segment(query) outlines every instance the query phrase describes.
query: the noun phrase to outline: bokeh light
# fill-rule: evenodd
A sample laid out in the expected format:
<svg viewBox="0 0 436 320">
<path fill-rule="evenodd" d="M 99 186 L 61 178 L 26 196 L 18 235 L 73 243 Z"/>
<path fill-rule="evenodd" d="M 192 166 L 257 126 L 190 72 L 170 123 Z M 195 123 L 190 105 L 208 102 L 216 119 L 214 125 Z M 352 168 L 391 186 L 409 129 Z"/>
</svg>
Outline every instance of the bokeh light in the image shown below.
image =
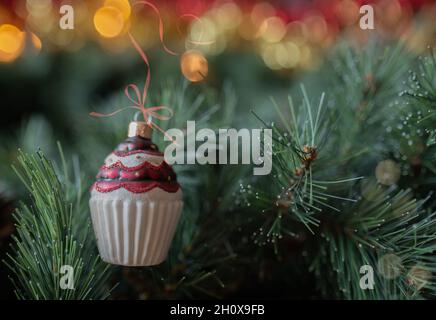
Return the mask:
<svg viewBox="0 0 436 320">
<path fill-rule="evenodd" d="M 278 70 L 282 68 L 282 66 L 278 63 L 276 53 L 276 44 L 265 44 L 267 45 L 263 46 L 262 53 L 262 57 L 264 62 L 270 69 L 274 70 Z"/>
<path fill-rule="evenodd" d="M 399 165 L 395 162 L 393 160 L 387 159 L 389 160 L 384 160 L 378 163 L 378 164 L 375 171 L 375 175 L 377 179 L 378 182 L 384 185 L 392 185 L 396 183 L 399 179 L 401 174 L 401 170 Z"/>
<path fill-rule="evenodd" d="M 32 33 L 30 35 L 33 46 L 37 52 L 40 52 L 42 48 L 42 42 L 41 40 L 36 34 Z"/>
<path fill-rule="evenodd" d="M 414 265 L 411 269 L 407 275 L 407 280 L 409 284 L 410 285 L 414 286 L 417 290 L 421 290 L 423 288 L 428 284 L 432 277 L 431 273 L 428 269 L 424 267 L 419 265 Z"/>
<path fill-rule="evenodd" d="M 194 82 L 198 82 L 203 80 L 207 76 L 208 72 L 208 63 L 206 59 L 203 54 L 198 51 L 191 50 L 183 54 L 181 58 L 181 69 L 182 73 L 189 81 Z"/>
<path fill-rule="evenodd" d="M 260 28 L 260 34 L 261 38 L 267 42 L 276 43 L 274 42 L 279 42 L 284 36 L 286 32 L 285 24 L 284 23 L 281 18 L 277 17 L 271 17 L 263 21 L 263 22 Z"/>
<path fill-rule="evenodd" d="M 104 7 L 113 7 L 117 9 L 122 13 L 124 20 L 125 21 L 126 21 L 130 18 L 131 12 L 131 8 L 130 4 L 128 0 L 105 0 L 104 5 Z"/>
<path fill-rule="evenodd" d="M 165 5 L 159 1 L 151 1 L 159 9 L 164 25 L 163 29 L 165 42 L 175 41 L 174 49 L 184 42 L 186 51 L 197 50 L 206 55 L 218 55 L 226 50 L 243 49 L 247 46 L 261 56 L 267 66 L 275 70 L 296 68 L 313 69 L 322 61 L 328 49 L 339 40 L 350 40 L 359 45 L 363 45 L 368 42 L 370 34 L 377 33 L 388 39 L 402 39 L 409 49 L 419 53 L 434 41 L 436 5 L 425 2 L 418 4 L 411 1 L 381 0 L 372 3 L 375 12 L 376 30 L 372 32 L 359 29 L 359 8 L 363 2 L 355 0 L 336 0 L 327 6 L 318 1 L 306 5 L 299 2 L 289 2 L 256 1 L 245 3 L 227 0 L 206 2 L 186 1 L 176 1 L 175 6 Z M 0 4 L 0 23 L 8 23 L 21 26 L 23 30 L 37 34 L 47 50 L 76 50 L 84 46 L 87 41 L 96 41 L 109 53 L 125 51 L 128 46 L 120 37 L 130 30 L 140 42 L 146 49 L 159 43 L 159 32 L 156 26 L 156 12 L 148 8 L 133 11 L 132 0 L 92 0 L 74 3 L 74 30 L 61 30 L 58 26 L 60 1 L 48 0 L 21 0 L 10 4 Z M 199 19 L 188 17 L 181 18 L 180 14 L 196 14 Z M 3 60 L 14 60 L 13 55 L 3 53 Z M 414 23 L 416 15 L 420 23 Z M 286 58 L 285 51 L 291 56 Z M 179 27 L 183 23 L 183 30 Z"/>
<path fill-rule="evenodd" d="M 389 253 L 384 255 L 378 260 L 377 267 L 379 274 L 383 276 L 384 278 L 389 279 L 394 279 L 398 277 L 401 273 L 403 269 L 402 260 L 400 257 L 395 254 L 391 253 Z"/>
<path fill-rule="evenodd" d="M 290 39 L 295 43 L 298 45 L 304 44 L 307 40 L 307 35 L 308 33 L 307 28 L 305 24 L 299 21 L 294 21 L 290 23 L 289 23 L 286 28 L 287 28 L 286 37 Z"/>
<path fill-rule="evenodd" d="M 263 2 L 256 4 L 253 8 L 251 14 L 251 19 L 256 26 L 260 26 L 266 19 L 270 17 L 275 16 L 276 12 L 276 11 L 273 5 L 269 3 L 265 2 Z"/>
<path fill-rule="evenodd" d="M 345 26 L 347 26 L 351 25 L 355 23 L 359 17 L 359 7 L 357 3 L 355 1 L 351 0 L 342 0 L 336 5 L 335 10 L 340 23 Z"/>
<path fill-rule="evenodd" d="M 227 2 L 222 5 L 215 10 L 215 17 L 217 22 L 222 28 L 227 29 L 236 28 L 240 24 L 242 17 L 241 11 L 237 5 L 235 3 L 231 2 Z"/>
<path fill-rule="evenodd" d="M 118 8 L 110 6 L 106 6 L 98 9 L 94 16 L 94 25 L 99 34 L 107 38 L 112 38 L 120 35 L 123 30 L 124 26 L 124 17 L 122 12 Z"/>
<path fill-rule="evenodd" d="M 45 15 L 51 14 L 50 13 L 52 9 L 52 1 L 50 0 L 27 0 L 26 3 L 26 7 L 29 14 L 36 16 L 47 16 Z"/>
<path fill-rule="evenodd" d="M 297 66 L 299 63 L 301 59 L 301 52 L 299 47 L 293 42 L 289 41 L 284 44 L 286 49 L 287 55 L 287 59 L 285 64 L 284 67 L 288 68 L 292 68 Z"/>
<path fill-rule="evenodd" d="M 0 26 L 0 62 L 10 62 L 16 59 L 21 53 L 24 47 L 25 41 L 25 33 L 19 29 L 15 26 L 10 24 L 4 24 Z"/>
<path fill-rule="evenodd" d="M 307 34 L 309 38 L 309 40 L 313 42 L 314 43 L 322 43 L 326 37 L 328 33 L 328 27 L 326 22 L 324 18 L 320 15 L 312 15 L 307 17 L 304 21 L 305 24 L 307 28 Z"/>
<path fill-rule="evenodd" d="M 198 20 L 192 23 L 190 30 L 190 35 L 188 40 L 196 42 L 194 41 L 212 42 L 216 40 L 217 36 L 217 29 L 214 23 L 210 18 L 206 17 L 205 17 L 200 20 Z"/>
<path fill-rule="evenodd" d="M 47 34 L 53 30 L 57 20 L 59 17 L 55 15 L 52 5 L 52 0 L 40 0 L 42 1 L 34 0 L 26 0 L 26 8 L 28 12 L 26 19 L 26 23 L 30 29 L 42 34 Z"/>
</svg>

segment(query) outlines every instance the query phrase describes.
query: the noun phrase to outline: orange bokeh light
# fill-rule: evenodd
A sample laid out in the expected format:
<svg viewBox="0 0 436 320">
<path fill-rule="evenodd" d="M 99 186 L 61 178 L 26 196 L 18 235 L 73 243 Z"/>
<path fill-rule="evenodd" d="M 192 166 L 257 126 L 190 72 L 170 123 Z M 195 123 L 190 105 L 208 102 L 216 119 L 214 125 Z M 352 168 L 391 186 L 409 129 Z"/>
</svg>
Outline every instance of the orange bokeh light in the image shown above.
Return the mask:
<svg viewBox="0 0 436 320">
<path fill-rule="evenodd" d="M 33 45 L 37 52 L 41 51 L 42 47 L 42 43 L 40 39 L 36 34 L 32 33 L 31 32 L 30 38 L 31 36 L 31 41 Z"/>
<path fill-rule="evenodd" d="M 194 82 L 198 82 L 202 80 L 207 76 L 208 72 L 208 63 L 205 57 L 200 52 L 192 50 L 192 51 L 185 52 L 181 58 L 181 70 L 183 74 L 189 81 Z"/>
<path fill-rule="evenodd" d="M 19 29 L 15 26 L 10 24 L 4 24 L 0 26 L 0 62 L 10 62 L 16 59 L 20 55 L 23 50 L 25 42 L 25 33 Z"/>
</svg>

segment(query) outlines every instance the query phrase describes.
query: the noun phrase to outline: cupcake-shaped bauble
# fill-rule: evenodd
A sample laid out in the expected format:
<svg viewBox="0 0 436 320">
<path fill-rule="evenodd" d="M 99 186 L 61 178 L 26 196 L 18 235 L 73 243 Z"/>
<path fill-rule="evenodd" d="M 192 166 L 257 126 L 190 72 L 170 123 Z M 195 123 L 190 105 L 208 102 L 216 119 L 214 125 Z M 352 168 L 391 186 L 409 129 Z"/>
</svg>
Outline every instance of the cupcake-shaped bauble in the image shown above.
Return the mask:
<svg viewBox="0 0 436 320">
<path fill-rule="evenodd" d="M 159 264 L 165 260 L 182 210 L 182 190 L 177 182 L 175 173 L 165 161 L 163 155 L 151 141 L 151 129 L 146 122 L 136 122 L 130 122 L 128 138 L 117 147 L 106 159 L 97 176 L 97 180 L 92 186 L 90 202 L 91 216 L 100 255 L 103 260 L 112 264 L 130 266 L 149 266 Z"/>
</svg>

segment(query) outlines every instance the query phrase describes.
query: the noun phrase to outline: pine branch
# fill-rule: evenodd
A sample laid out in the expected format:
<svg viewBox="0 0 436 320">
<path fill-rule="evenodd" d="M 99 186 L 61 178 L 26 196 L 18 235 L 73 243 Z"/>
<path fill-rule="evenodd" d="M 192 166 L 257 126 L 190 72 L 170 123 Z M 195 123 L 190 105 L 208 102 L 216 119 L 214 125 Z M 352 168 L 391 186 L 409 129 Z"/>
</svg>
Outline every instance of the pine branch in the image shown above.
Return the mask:
<svg viewBox="0 0 436 320">
<path fill-rule="evenodd" d="M 425 194 L 431 190 L 436 181 L 436 168 L 434 164 L 436 160 L 436 128 L 435 124 L 436 114 L 436 50 L 430 49 L 428 55 L 418 58 L 418 66 L 409 70 L 409 74 L 405 85 L 407 89 L 401 91 L 395 104 L 398 110 L 394 119 L 388 125 L 386 130 L 389 134 L 388 144 L 392 154 L 401 165 L 404 178 L 401 182 L 403 187 L 412 187 L 421 194 Z"/>
<path fill-rule="evenodd" d="M 300 86 L 303 97 L 301 104 L 296 107 L 289 95 L 289 111 L 290 117 L 287 118 L 277 104 L 273 102 L 285 130 L 282 129 L 273 123 L 269 125 L 259 118 L 265 127 L 272 129 L 273 133 L 273 171 L 271 175 L 260 179 L 256 184 L 241 184 L 239 195 L 239 202 L 248 207 L 258 209 L 262 213 L 260 219 L 262 223 L 261 227 L 253 233 L 254 242 L 259 245 L 265 245 L 271 242 L 277 251 L 277 243 L 284 235 L 295 236 L 292 220 L 302 223 L 311 233 L 315 233 L 320 221 L 318 216 L 325 209 L 340 211 L 334 204 L 332 200 L 355 201 L 352 199 L 332 194 L 327 190 L 334 185 L 340 185 L 352 182 L 360 178 L 325 180 L 319 172 L 323 172 L 323 156 L 322 151 L 329 133 L 328 124 L 323 111 L 324 99 L 323 93 L 315 106 L 311 103 L 304 86 Z M 268 188 L 261 188 L 268 184 Z"/>
<path fill-rule="evenodd" d="M 335 108 L 333 115 L 337 120 L 338 124 L 332 132 L 331 140 L 335 142 L 336 147 L 333 146 L 331 151 L 335 156 L 336 161 L 343 161 L 343 165 L 358 167 L 366 164 L 354 162 L 356 158 L 363 159 L 360 153 L 367 154 L 383 151 L 386 133 L 388 122 L 397 121 L 398 106 L 395 102 L 396 95 L 402 87 L 402 80 L 412 59 L 401 43 L 390 46 L 381 43 L 377 39 L 373 39 L 363 48 L 354 48 L 344 44 L 333 50 L 332 56 L 329 62 L 330 67 L 325 71 L 329 76 L 326 80 L 325 86 L 331 97 L 330 105 Z"/>
<path fill-rule="evenodd" d="M 334 219 L 324 221 L 321 227 L 322 233 L 318 240 L 321 245 L 319 255 L 311 263 L 311 269 L 317 276 L 322 292 L 328 296 L 334 295 L 339 298 L 354 299 L 415 299 L 434 296 L 436 292 L 436 281 L 435 277 L 436 267 L 436 226 L 435 213 L 429 213 L 423 207 L 424 201 L 416 201 L 411 195 L 410 190 L 398 191 L 394 188 L 387 189 L 378 185 L 371 185 L 361 200 Z M 360 280 L 363 275 L 359 272 L 363 265 L 368 265 L 374 268 L 374 289 L 363 290 L 360 285 Z M 327 290 L 330 286 L 340 290 Z M 336 283 L 332 283 L 332 278 Z"/>
<path fill-rule="evenodd" d="M 17 224 L 17 235 L 14 239 L 13 253 L 9 255 L 9 260 L 4 262 L 10 267 L 15 276 L 12 280 L 16 288 L 16 294 L 21 299 L 59 299 L 63 300 L 74 299 L 106 299 L 109 295 L 107 281 L 110 275 L 109 268 L 97 255 L 93 239 L 89 236 L 92 232 L 88 215 L 88 211 L 82 193 L 83 189 L 71 184 L 65 159 L 63 162 L 64 183 L 61 182 L 51 162 L 40 152 L 30 155 L 20 151 L 18 159 L 20 166 L 14 169 L 31 195 L 32 205 L 30 206 L 22 202 L 16 212 L 15 217 Z M 61 289 L 62 266 L 71 266 L 73 270 L 72 278 L 74 285 L 74 289 Z M 69 279 L 65 285 L 71 284 Z M 64 159 L 61 149 L 61 158 Z"/>
</svg>

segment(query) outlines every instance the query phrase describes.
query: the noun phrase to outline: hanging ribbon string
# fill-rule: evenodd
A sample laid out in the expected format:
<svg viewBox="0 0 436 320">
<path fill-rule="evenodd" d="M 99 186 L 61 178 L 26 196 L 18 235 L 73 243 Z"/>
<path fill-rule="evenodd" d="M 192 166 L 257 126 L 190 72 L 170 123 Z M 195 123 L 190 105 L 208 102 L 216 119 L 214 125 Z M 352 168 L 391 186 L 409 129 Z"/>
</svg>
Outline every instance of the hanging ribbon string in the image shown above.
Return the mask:
<svg viewBox="0 0 436 320">
<path fill-rule="evenodd" d="M 174 142 L 171 136 L 166 133 L 160 126 L 153 122 L 153 119 L 168 121 L 173 115 L 173 110 L 166 106 L 157 106 L 145 107 L 146 100 L 151 78 L 150 64 L 147 56 L 131 33 L 129 31 L 128 35 L 135 49 L 139 54 L 146 65 L 147 69 L 146 78 L 142 93 L 136 84 L 128 84 L 124 90 L 125 95 L 133 105 L 127 106 L 110 113 L 106 114 L 91 112 L 90 115 L 96 117 L 111 117 L 127 109 L 135 109 L 140 111 L 149 126 L 163 133 L 169 140 Z M 179 54 L 167 48 L 164 42 L 164 26 L 159 9 L 152 3 L 147 1 L 139 1 L 133 4 L 136 5 L 145 5 L 151 8 L 157 16 L 159 21 L 159 38 L 165 52 L 171 55 L 177 55 Z M 184 14 L 178 18 L 192 18 L 201 23 L 201 19 L 194 15 L 190 14 Z M 204 45 L 213 43 L 213 41 L 195 41 L 187 40 L 188 42 L 199 45 Z M 157 111 L 163 111 L 167 113 L 167 115 L 162 114 Z M 200 40 L 202 36 L 203 30 L 200 30 Z M 181 34 L 179 26 L 178 29 Z"/>
<path fill-rule="evenodd" d="M 110 117 L 119 113 L 127 109 L 136 109 L 140 111 L 149 126 L 160 131 L 168 138 L 172 141 L 172 137 L 165 132 L 160 126 L 153 122 L 154 118 L 159 120 L 166 121 L 170 119 L 173 115 L 173 111 L 171 108 L 164 106 L 157 106 L 145 107 L 146 100 L 151 78 L 150 66 L 149 61 L 145 53 L 131 34 L 129 33 L 130 39 L 134 47 L 145 63 L 147 68 L 146 79 L 142 93 L 136 84 L 128 84 L 125 88 L 124 92 L 126 96 L 133 104 L 119 109 L 109 114 L 104 114 L 95 112 L 91 112 L 90 115 L 96 117 Z M 167 112 L 167 115 L 160 114 L 158 111 L 163 111 Z"/>
<path fill-rule="evenodd" d="M 134 5 L 138 5 L 142 4 L 150 7 L 154 11 L 158 18 L 159 22 L 159 38 L 164 50 L 169 54 L 172 55 L 177 55 L 177 53 L 167 48 L 164 41 L 164 26 L 162 18 L 159 10 L 153 3 L 146 1 L 138 1 L 133 4 Z"/>
<path fill-rule="evenodd" d="M 145 5 L 151 8 L 155 13 L 158 18 L 159 28 L 159 38 L 163 48 L 165 52 L 171 55 L 177 55 L 179 54 L 170 49 L 165 45 L 164 38 L 164 26 L 162 18 L 159 10 L 153 3 L 146 1 L 137 1 L 132 5 L 141 5 L 139 4 Z M 216 41 L 200 41 L 203 34 L 203 27 L 200 30 L 199 40 L 191 40 L 189 39 L 185 41 L 195 45 L 210 45 Z M 200 18 L 193 14 L 184 14 L 180 16 L 179 15 L 179 19 L 187 18 L 191 18 L 200 23 L 201 24 L 202 22 Z M 178 34 L 182 34 L 179 23 L 177 26 Z"/>
</svg>

